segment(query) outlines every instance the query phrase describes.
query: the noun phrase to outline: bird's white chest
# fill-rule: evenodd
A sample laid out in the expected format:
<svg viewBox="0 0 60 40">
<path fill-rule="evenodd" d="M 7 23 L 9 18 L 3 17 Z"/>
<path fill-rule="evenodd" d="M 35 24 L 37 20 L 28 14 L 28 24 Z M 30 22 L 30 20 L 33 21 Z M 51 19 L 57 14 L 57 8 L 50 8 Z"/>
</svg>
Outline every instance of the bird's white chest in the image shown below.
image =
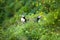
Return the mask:
<svg viewBox="0 0 60 40">
<path fill-rule="evenodd" d="M 23 18 L 21 18 L 21 22 L 25 22 L 25 19 Z"/>
</svg>

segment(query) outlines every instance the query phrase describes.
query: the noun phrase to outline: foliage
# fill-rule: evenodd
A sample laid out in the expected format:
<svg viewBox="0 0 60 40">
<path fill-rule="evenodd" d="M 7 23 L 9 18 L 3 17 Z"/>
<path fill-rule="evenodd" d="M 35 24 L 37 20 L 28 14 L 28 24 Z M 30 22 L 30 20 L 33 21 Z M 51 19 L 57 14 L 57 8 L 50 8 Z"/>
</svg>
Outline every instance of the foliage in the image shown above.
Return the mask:
<svg viewBox="0 0 60 40">
<path fill-rule="evenodd" d="M 0 40 L 60 40 L 60 13 L 59 15 L 60 11 L 60 0 L 0 0 Z M 21 15 L 25 15 L 27 20 L 28 21 L 24 24 L 20 21 Z M 38 16 L 42 16 L 42 18 L 41 18 L 39 23 L 36 22 L 37 15 Z"/>
</svg>

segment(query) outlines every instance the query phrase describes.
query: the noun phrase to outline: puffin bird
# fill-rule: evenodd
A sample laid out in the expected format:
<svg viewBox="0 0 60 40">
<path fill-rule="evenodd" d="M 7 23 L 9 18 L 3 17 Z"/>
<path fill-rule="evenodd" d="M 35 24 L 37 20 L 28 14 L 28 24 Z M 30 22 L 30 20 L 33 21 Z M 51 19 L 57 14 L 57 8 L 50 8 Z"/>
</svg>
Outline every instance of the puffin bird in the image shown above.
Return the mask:
<svg viewBox="0 0 60 40">
<path fill-rule="evenodd" d="M 24 15 L 22 15 L 21 20 L 22 23 L 25 23 L 26 21 L 26 19 Z"/>
<path fill-rule="evenodd" d="M 37 22 L 41 22 L 40 21 L 41 16 L 38 16 L 37 18 Z"/>
</svg>

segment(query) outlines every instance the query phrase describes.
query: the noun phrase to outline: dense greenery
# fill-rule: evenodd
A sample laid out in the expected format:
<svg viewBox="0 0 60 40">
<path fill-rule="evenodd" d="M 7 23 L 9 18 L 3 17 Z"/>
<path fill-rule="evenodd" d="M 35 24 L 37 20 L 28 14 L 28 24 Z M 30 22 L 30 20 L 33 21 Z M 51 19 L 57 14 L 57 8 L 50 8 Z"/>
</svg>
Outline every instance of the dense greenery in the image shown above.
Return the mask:
<svg viewBox="0 0 60 40">
<path fill-rule="evenodd" d="M 0 40 L 60 40 L 60 13 L 59 15 L 60 11 L 60 0 L 0 0 Z M 24 25 L 20 20 L 21 16 L 21 15 L 25 15 L 27 20 L 28 20 Z M 41 18 L 39 23 L 36 22 L 37 15 L 38 17 L 39 15 L 43 17 Z"/>
</svg>

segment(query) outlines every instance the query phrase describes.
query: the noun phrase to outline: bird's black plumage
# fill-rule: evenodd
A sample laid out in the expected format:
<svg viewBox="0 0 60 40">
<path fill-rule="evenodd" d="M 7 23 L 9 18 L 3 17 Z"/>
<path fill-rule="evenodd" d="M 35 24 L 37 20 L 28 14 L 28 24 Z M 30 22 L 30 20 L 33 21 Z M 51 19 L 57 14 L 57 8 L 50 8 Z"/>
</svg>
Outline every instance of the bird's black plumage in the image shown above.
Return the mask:
<svg viewBox="0 0 60 40">
<path fill-rule="evenodd" d="M 41 16 L 38 16 L 37 18 L 37 22 L 40 20 Z"/>
</svg>

